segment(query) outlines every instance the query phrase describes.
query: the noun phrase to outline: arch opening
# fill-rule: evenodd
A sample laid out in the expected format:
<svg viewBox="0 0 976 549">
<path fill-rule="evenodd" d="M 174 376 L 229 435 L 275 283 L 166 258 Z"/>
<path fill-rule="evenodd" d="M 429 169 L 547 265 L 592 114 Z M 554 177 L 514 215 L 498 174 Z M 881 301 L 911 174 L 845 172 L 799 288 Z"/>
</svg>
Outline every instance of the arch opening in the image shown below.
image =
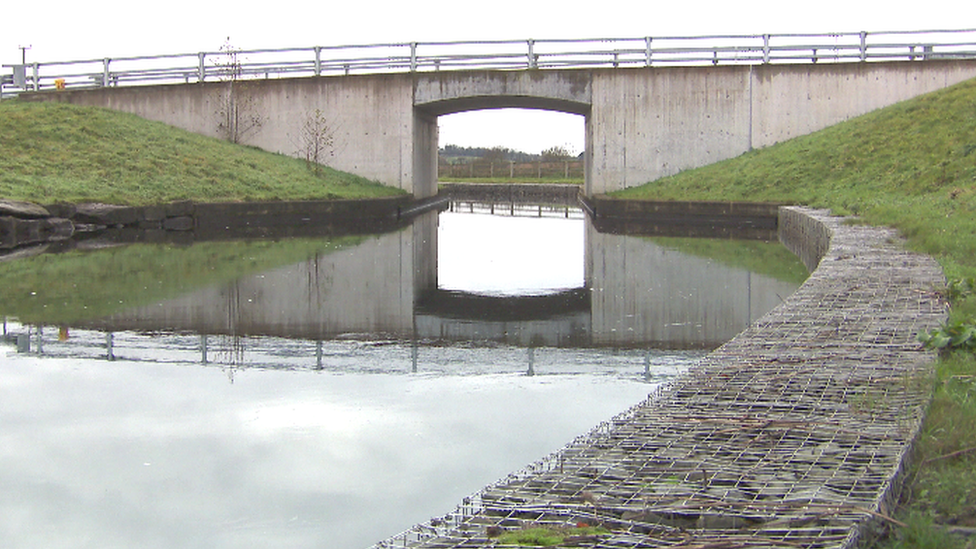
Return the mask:
<svg viewBox="0 0 976 549">
<path fill-rule="evenodd" d="M 586 115 L 548 109 L 535 109 L 506 107 L 459 111 L 438 116 L 438 167 L 437 174 L 439 179 L 455 180 L 459 177 L 468 177 L 477 179 L 510 180 L 514 183 L 530 183 L 536 179 L 540 181 L 564 180 L 569 182 L 586 180 Z"/>
</svg>

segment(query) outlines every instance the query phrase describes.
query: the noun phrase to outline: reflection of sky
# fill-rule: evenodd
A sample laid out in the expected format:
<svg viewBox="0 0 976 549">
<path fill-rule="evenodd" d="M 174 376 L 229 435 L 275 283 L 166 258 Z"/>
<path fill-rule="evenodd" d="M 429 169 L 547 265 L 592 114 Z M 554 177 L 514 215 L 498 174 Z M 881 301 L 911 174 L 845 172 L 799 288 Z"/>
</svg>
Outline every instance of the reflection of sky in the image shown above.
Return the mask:
<svg viewBox="0 0 976 549">
<path fill-rule="evenodd" d="M 438 286 L 442 289 L 488 294 L 540 294 L 557 290 L 584 287 L 584 242 L 585 220 L 577 219 L 510 217 L 444 212 L 439 217 L 438 246 Z"/>
<path fill-rule="evenodd" d="M 0 346 L 0 494 L 0 536 L 6 549 L 45 547 L 238 548 L 363 547 L 452 508 L 465 495 L 555 449 L 598 422 L 642 399 L 650 386 L 611 376 L 524 376 L 513 374 L 470 376 L 346 374 L 304 371 L 244 370 L 235 373 L 233 385 L 220 367 L 27 357 Z"/>
</svg>

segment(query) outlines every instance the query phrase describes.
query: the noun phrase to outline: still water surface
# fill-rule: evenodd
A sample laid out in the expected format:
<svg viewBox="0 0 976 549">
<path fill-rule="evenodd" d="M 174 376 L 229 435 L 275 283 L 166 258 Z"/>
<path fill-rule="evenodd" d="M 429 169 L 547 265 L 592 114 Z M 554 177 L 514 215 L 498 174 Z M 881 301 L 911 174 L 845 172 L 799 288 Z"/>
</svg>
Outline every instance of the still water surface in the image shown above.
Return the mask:
<svg viewBox="0 0 976 549">
<path fill-rule="evenodd" d="M 453 508 L 462 497 L 555 450 L 592 427 L 631 406 L 780 301 L 798 285 L 795 268 L 774 244 L 748 243 L 730 254 L 730 244 L 601 235 L 576 211 L 542 211 L 534 218 L 451 212 L 429 215 L 397 233 L 331 240 L 201 244 L 190 247 L 141 246 L 43 256 L 0 264 L 3 331 L 21 344 L 0 346 L 0 537 L 4 547 L 362 548 Z M 780 257 L 746 269 L 733 258 Z"/>
</svg>

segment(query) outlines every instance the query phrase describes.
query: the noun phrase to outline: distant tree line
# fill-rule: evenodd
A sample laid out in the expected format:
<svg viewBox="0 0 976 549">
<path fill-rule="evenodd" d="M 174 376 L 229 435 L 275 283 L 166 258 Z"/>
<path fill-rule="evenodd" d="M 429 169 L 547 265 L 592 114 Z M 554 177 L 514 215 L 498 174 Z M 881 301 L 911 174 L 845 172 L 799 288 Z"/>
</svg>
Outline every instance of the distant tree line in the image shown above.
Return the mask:
<svg viewBox="0 0 976 549">
<path fill-rule="evenodd" d="M 533 154 L 502 147 L 465 147 L 449 144 L 439 149 L 439 156 L 443 159 L 448 159 L 449 163 L 464 163 L 476 161 L 489 162 L 497 162 L 506 161 L 519 163 L 556 160 L 568 160 L 581 158 L 582 154 L 575 156 L 571 155 L 566 147 L 557 146 L 547 149 L 540 154 Z"/>
</svg>

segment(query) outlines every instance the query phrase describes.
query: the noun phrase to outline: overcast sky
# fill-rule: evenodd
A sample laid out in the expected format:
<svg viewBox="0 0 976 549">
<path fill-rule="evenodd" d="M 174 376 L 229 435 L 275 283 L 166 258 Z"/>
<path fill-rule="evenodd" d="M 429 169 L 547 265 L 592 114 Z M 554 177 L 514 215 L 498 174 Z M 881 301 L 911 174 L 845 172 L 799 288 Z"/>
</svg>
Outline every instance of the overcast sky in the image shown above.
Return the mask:
<svg viewBox="0 0 976 549">
<path fill-rule="evenodd" d="M 107 0 L 54 0 L 46 2 L 13 1 L 4 3 L 0 43 L 0 64 L 20 63 L 22 46 L 31 46 L 26 55 L 29 61 L 56 61 L 218 50 L 228 37 L 234 46 L 244 49 L 325 46 L 329 45 L 488 39 L 534 39 L 816 32 L 840 32 L 976 28 L 976 4 L 969 0 L 934 0 L 922 3 L 903 1 L 822 0 L 815 2 L 785 2 L 781 0 L 659 0 L 568 2 L 544 2 L 525 0 L 497 0 L 486 2 L 427 0 L 388 2 L 283 0 L 259 3 L 175 0 L 153 3 Z M 563 114 L 486 111 L 441 117 L 441 142 L 470 146 L 507 146 L 533 152 L 555 145 L 568 145 L 579 151 L 582 147 L 582 119 Z"/>
</svg>

